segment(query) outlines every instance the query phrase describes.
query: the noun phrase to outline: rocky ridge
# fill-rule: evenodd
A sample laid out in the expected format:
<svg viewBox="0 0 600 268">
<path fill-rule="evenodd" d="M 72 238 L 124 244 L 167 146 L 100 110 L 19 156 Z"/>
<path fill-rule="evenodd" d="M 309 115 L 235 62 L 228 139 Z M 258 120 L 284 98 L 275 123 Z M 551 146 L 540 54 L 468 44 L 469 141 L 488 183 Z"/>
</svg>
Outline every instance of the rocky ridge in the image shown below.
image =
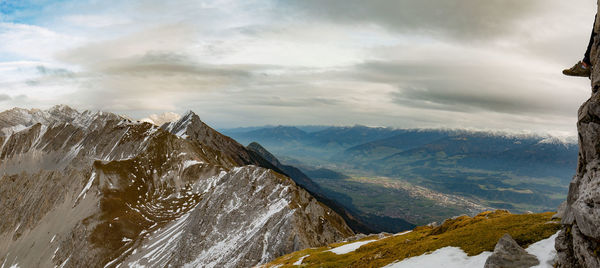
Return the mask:
<svg viewBox="0 0 600 268">
<path fill-rule="evenodd" d="M 578 115 L 579 151 L 577 172 L 570 184 L 566 207 L 562 219 L 563 228 L 556 241 L 556 249 L 558 253 L 557 267 L 600 267 L 600 134 L 600 84 L 600 68 L 596 67 L 600 64 L 600 40 L 597 36 L 594 41 L 591 53 L 591 58 L 593 66 L 591 78 L 592 96 L 579 108 Z M 593 28 L 595 32 L 600 31 L 600 22 L 597 21 Z"/>
<path fill-rule="evenodd" d="M 158 127 L 148 123 L 135 122 L 111 113 L 85 111 L 79 112 L 66 106 L 57 106 L 47 110 L 29 110 L 17 108 L 0 113 L 0 218 L 0 263 L 7 267 L 114 267 L 118 265 L 158 267 L 171 266 L 234 267 L 260 264 L 295 250 L 324 245 L 354 234 L 340 216 L 317 200 L 287 177 L 271 169 L 268 162 L 228 137 L 222 135 L 206 125 L 191 111 L 178 121 Z"/>
<path fill-rule="evenodd" d="M 377 230 L 371 222 L 371 224 L 363 219 L 357 214 L 334 200 L 328 197 L 326 193 L 321 189 L 319 185 L 314 182 L 303 172 L 297 168 L 292 166 L 282 164 L 277 158 L 266 149 L 256 142 L 248 144 L 247 149 L 259 155 L 292 179 L 310 193 L 320 202 L 326 205 L 338 213 L 353 230 L 358 233 L 365 233 L 367 234 L 376 233 L 381 230 Z"/>
</svg>

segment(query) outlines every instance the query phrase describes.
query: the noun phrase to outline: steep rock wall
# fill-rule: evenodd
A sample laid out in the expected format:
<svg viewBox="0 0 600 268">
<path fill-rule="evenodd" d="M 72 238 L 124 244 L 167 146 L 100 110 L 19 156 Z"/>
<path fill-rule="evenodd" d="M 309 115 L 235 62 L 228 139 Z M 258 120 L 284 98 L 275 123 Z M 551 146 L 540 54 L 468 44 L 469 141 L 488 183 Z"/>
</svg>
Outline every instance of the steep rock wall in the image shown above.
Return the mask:
<svg viewBox="0 0 600 268">
<path fill-rule="evenodd" d="M 600 91 L 600 68 L 596 67 L 600 65 L 600 40 L 597 36 L 594 41 L 591 57 L 593 67 L 591 79 L 592 95 L 579 109 L 578 114 L 579 151 L 577 172 L 570 185 L 565 213 L 562 220 L 563 227 L 556 241 L 556 247 L 558 254 L 557 267 L 600 267 Z M 597 20 L 594 30 L 600 33 L 600 22 Z"/>
</svg>

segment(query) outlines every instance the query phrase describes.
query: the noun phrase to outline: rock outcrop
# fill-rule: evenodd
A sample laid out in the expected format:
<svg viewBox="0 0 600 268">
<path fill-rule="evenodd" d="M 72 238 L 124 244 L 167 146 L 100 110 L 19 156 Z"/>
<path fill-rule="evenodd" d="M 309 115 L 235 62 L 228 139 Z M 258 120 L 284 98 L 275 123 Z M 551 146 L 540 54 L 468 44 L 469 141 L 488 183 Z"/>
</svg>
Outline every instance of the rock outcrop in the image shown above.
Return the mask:
<svg viewBox="0 0 600 268">
<path fill-rule="evenodd" d="M 539 260 L 535 256 L 528 253 L 521 247 L 518 244 L 509 234 L 505 234 L 498 242 L 495 247 L 492 255 L 487 259 L 484 268 L 501 268 L 505 267 L 518 268 L 527 268 L 540 264 Z"/>
<path fill-rule="evenodd" d="M 316 183 L 299 169 L 295 167 L 283 164 L 272 154 L 266 149 L 256 142 L 247 145 L 247 149 L 257 154 L 266 160 L 282 173 L 290 177 L 297 184 L 302 187 L 310 193 L 320 202 L 326 205 L 338 213 L 353 230 L 355 233 L 364 233 L 368 234 L 381 232 L 382 231 L 373 228 L 366 222 L 362 220 L 360 216 L 352 212 L 351 209 L 345 207 L 327 196 L 326 192 L 321 189 Z"/>
<path fill-rule="evenodd" d="M 570 184 L 566 207 L 562 219 L 563 228 L 556 240 L 556 249 L 558 254 L 557 267 L 600 267 L 600 90 L 600 57 L 600 39 L 597 35 L 594 41 L 591 53 L 593 67 L 591 79 L 592 95 L 579 109 L 578 114 L 579 151 L 577 173 Z M 600 21 L 597 20 L 594 30 L 600 33 Z"/>
<path fill-rule="evenodd" d="M 310 178 L 300 170 L 298 168 L 291 166 L 282 164 L 277 158 L 261 145 L 255 142 L 251 142 L 247 147 L 247 149 L 256 153 L 273 165 L 283 171 L 287 175 L 291 178 L 299 185 L 303 187 L 307 190 L 313 193 L 317 193 L 321 191 L 320 187 Z"/>
<path fill-rule="evenodd" d="M 176 122 L 160 127 L 147 123 L 135 122 L 111 113 L 77 111 L 65 106 L 57 106 L 47 111 L 14 109 L 0 113 L 0 253 L 2 267 L 108 267 L 125 266 L 148 267 L 248 267 L 267 262 L 278 256 L 300 249 L 326 245 L 354 234 L 341 217 L 287 177 L 271 169 L 268 161 L 204 124 L 196 114 L 190 112 Z"/>
</svg>

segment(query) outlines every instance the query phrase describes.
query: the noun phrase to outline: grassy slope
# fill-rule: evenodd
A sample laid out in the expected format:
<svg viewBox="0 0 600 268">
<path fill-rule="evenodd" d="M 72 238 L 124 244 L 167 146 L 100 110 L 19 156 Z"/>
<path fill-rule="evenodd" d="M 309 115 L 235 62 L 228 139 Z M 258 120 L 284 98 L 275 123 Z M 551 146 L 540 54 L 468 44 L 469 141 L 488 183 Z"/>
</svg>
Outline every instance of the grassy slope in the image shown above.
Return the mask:
<svg viewBox="0 0 600 268">
<path fill-rule="evenodd" d="M 326 251 L 348 243 L 337 243 L 325 247 L 301 250 L 281 257 L 264 266 L 273 267 L 280 265 L 284 267 L 293 267 L 293 263 L 302 257 L 308 255 L 303 261 L 301 267 L 380 267 L 399 260 L 428 253 L 447 246 L 459 247 L 469 255 L 477 255 L 485 251 L 493 251 L 496 243 L 503 234 L 509 233 L 521 246 L 525 247 L 540 240 L 547 238 L 558 231 L 560 222 L 550 221 L 553 213 L 529 214 L 517 215 L 502 211 L 484 212 L 472 218 L 465 216 L 447 220 L 440 226 L 434 228 L 430 227 L 418 227 L 408 234 L 387 237 L 363 246 L 351 253 L 339 255 Z M 371 240 L 376 238 L 372 236 L 362 240 Z"/>
</svg>

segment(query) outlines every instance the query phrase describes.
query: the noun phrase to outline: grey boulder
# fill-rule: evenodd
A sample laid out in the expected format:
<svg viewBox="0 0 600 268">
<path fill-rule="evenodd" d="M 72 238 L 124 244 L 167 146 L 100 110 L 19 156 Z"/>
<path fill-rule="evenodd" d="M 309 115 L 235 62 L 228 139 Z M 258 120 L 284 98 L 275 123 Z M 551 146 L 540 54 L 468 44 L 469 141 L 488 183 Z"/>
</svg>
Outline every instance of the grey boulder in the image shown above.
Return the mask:
<svg viewBox="0 0 600 268">
<path fill-rule="evenodd" d="M 495 247 L 493 254 L 487 259 L 484 268 L 522 268 L 529 267 L 539 265 L 539 260 L 534 256 L 528 253 L 521 247 L 517 243 L 509 234 L 505 234 L 498 242 Z"/>
</svg>

